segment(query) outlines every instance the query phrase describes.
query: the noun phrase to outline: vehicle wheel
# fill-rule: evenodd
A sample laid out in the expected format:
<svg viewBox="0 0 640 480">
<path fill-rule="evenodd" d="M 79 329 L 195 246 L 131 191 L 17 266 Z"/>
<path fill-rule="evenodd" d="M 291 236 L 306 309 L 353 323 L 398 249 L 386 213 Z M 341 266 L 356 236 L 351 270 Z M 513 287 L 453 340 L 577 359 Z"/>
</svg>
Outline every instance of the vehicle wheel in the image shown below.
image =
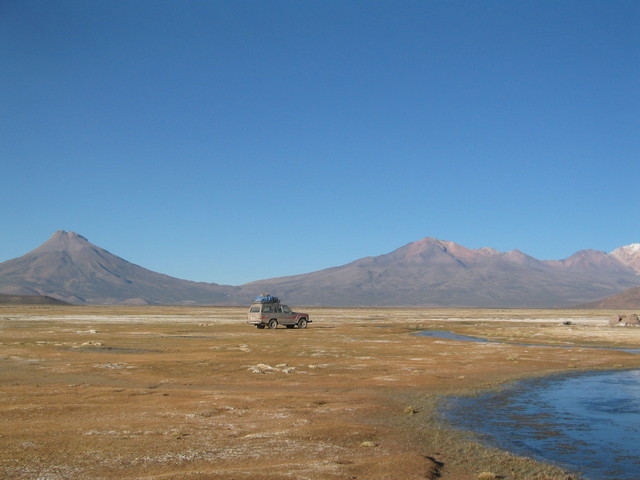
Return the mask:
<svg viewBox="0 0 640 480">
<path fill-rule="evenodd" d="M 263 324 L 259 324 L 257 325 L 256 325 L 258 329 L 264 329 L 265 327 L 265 325 Z"/>
<path fill-rule="evenodd" d="M 303 329 L 307 327 L 307 320 L 303 318 L 299 320 L 297 325 L 298 325 L 299 328 Z"/>
<path fill-rule="evenodd" d="M 269 329 L 273 329 L 277 328 L 278 324 L 277 320 L 275 319 L 271 319 L 268 324 Z"/>
</svg>

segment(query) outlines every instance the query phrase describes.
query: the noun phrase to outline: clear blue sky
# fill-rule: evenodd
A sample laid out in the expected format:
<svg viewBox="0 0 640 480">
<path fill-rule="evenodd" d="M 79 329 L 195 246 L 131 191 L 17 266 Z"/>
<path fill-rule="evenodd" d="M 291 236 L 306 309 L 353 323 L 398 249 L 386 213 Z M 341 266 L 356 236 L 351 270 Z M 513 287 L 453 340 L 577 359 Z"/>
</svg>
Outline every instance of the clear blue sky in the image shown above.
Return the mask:
<svg viewBox="0 0 640 480">
<path fill-rule="evenodd" d="M 640 3 L 636 0 L 498 0 L 380 0 L 376 1 L 326 0 L 130 0 L 1 0 L 0 11 L 0 262 L 18 257 L 47 240 L 57 230 L 75 231 L 111 252 L 141 266 L 180 278 L 231 284 L 321 269 L 388 252 L 429 235 L 473 248 L 517 249 L 541 259 L 561 259 L 585 247 L 606 251 L 640 241 Z"/>
</svg>

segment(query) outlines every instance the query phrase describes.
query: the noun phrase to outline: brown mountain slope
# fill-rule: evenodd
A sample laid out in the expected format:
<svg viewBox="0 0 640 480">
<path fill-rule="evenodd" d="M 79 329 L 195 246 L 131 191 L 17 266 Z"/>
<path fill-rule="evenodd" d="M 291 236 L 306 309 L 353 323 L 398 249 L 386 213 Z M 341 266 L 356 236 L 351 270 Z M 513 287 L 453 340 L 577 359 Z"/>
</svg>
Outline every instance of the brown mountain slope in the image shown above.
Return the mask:
<svg viewBox="0 0 640 480">
<path fill-rule="evenodd" d="M 342 266 L 305 274 L 253 282 L 242 286 L 242 292 L 268 291 L 298 304 L 311 305 L 362 306 L 370 305 L 401 306 L 536 307 L 551 307 L 574 304 L 617 293 L 631 287 L 640 285 L 640 276 L 631 268 L 605 253 L 589 250 L 579 252 L 563 261 L 540 261 L 517 250 L 504 253 L 489 248 L 469 249 L 454 243 L 431 238 L 426 238 L 406 245 L 386 255 L 364 258 Z"/>
<path fill-rule="evenodd" d="M 517 250 L 504 253 L 490 248 L 470 249 L 452 242 L 429 238 L 410 243 L 387 254 L 362 258 L 348 264 L 306 274 L 257 281 L 236 287 L 182 280 L 145 269 L 126 261 L 91 243 L 85 238 L 73 232 L 58 231 L 41 246 L 23 256 L 0 264 L 0 293 L 20 295 L 48 295 L 71 303 L 86 304 L 247 305 L 259 292 L 268 291 L 293 305 L 324 306 L 455 306 L 492 308 L 509 307 L 552 307 L 578 304 L 610 296 L 640 285 L 640 275 L 636 268 L 640 249 L 623 247 L 624 256 L 591 250 L 583 250 L 564 260 L 540 261 Z"/>
<path fill-rule="evenodd" d="M 68 303 L 45 295 L 16 295 L 0 294 L 0 304 L 27 305 L 69 305 Z"/>
<path fill-rule="evenodd" d="M 636 287 L 627 290 L 619 294 L 608 297 L 597 301 L 585 303 L 574 308 L 595 309 L 626 309 L 633 310 L 640 309 L 640 287 Z"/>
<path fill-rule="evenodd" d="M 84 304 L 224 304 L 229 302 L 229 293 L 233 288 L 215 284 L 194 282 L 179 279 L 151 271 L 126 261 L 91 243 L 85 238 L 73 232 L 58 231 L 44 244 L 23 256 L 0 264 L 0 292 L 5 294 L 26 295 L 48 295 L 71 303 Z"/>
</svg>

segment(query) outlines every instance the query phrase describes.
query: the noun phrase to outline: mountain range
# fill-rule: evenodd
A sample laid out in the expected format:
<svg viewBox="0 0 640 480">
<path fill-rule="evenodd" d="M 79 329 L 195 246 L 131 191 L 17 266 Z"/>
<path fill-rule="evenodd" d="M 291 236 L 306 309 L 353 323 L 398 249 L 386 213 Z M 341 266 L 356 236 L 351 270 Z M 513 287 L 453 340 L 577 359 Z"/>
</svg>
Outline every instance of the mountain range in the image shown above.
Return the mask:
<svg viewBox="0 0 640 480">
<path fill-rule="evenodd" d="M 126 261 L 91 243 L 84 237 L 74 232 L 56 231 L 48 241 L 21 257 L 0 263 L 0 293 L 18 295 L 46 295 L 74 304 L 128 304 L 135 305 L 158 304 L 234 304 L 236 299 L 228 296 L 236 289 L 215 284 L 187 281 L 151 271 Z"/>
<path fill-rule="evenodd" d="M 407 306 L 520 307 L 540 308 L 573 305 L 610 296 L 640 284 L 640 253 L 636 245 L 622 247 L 610 253 L 592 250 L 583 250 L 564 260 L 540 261 L 517 250 L 504 253 L 490 248 L 469 249 L 455 243 L 431 238 L 424 238 L 384 255 L 359 259 L 346 265 L 311 273 L 249 283 L 242 289 L 277 291 L 281 296 L 296 298 L 299 304 L 322 304 L 340 306 L 358 305 Z"/>
<path fill-rule="evenodd" d="M 453 242 L 428 237 L 379 256 L 361 258 L 345 265 L 305 274 L 262 280 L 238 286 L 182 280 L 137 266 L 93 244 L 77 233 L 58 231 L 44 244 L 21 257 L 0 263 L 0 293 L 14 295 L 45 295 L 76 304 L 246 305 L 258 293 L 267 291 L 294 305 L 321 306 L 415 306 L 509 308 L 546 308 L 582 304 L 602 299 L 640 285 L 640 244 L 625 245 L 609 253 L 593 250 L 582 250 L 563 260 L 538 260 L 517 250 L 504 253 L 491 248 L 469 249 Z"/>
</svg>

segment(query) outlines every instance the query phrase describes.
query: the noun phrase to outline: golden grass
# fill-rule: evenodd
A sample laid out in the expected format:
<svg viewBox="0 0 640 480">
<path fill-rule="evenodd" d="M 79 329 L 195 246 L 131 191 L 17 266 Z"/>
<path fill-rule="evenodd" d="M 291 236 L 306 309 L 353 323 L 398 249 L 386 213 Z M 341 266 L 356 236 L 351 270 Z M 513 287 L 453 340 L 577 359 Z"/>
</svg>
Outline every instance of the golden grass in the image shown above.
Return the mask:
<svg viewBox="0 0 640 480">
<path fill-rule="evenodd" d="M 606 327 L 608 312 L 509 310 L 403 309 L 310 309 L 313 322 L 308 329 L 260 330 L 245 324 L 245 308 L 181 307 L 84 307 L 0 306 L 0 478 L 15 479 L 143 478 L 148 479 L 403 479 L 434 478 L 471 480 L 486 471 L 506 479 L 569 479 L 558 469 L 481 446 L 466 434 L 448 429 L 434 412 L 443 395 L 466 394 L 514 379 L 577 368 L 638 368 L 640 357 L 622 352 L 581 348 L 586 345 L 640 346 L 640 330 Z M 466 343 L 411 335 L 421 329 L 443 329 L 500 340 L 570 346 L 575 348 L 537 348 L 498 343 Z M 570 318 L 574 325 L 559 325 Z"/>
</svg>

